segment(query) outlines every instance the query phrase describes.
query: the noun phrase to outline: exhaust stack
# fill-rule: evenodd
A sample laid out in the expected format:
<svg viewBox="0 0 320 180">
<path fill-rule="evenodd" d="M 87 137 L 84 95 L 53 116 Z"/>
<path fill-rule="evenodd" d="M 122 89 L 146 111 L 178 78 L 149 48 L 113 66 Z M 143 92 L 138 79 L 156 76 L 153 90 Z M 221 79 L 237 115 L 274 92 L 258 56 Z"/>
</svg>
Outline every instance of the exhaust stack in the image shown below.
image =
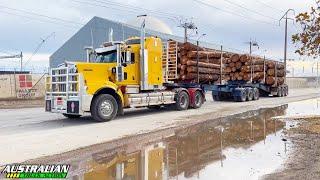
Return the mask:
<svg viewBox="0 0 320 180">
<path fill-rule="evenodd" d="M 140 42 L 141 46 L 140 51 L 140 89 L 143 90 L 148 90 L 148 61 L 147 50 L 145 50 L 145 21 L 144 19 L 142 25 L 141 23 L 141 27 L 140 34 L 141 32 L 140 38 Z"/>
</svg>

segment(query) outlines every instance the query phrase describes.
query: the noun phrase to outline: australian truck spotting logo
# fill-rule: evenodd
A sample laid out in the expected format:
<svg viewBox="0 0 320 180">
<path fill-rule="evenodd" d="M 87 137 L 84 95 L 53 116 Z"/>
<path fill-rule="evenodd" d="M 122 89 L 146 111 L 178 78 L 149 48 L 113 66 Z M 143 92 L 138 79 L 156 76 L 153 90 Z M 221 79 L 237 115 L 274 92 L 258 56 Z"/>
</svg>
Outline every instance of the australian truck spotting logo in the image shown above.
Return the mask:
<svg viewBox="0 0 320 180">
<path fill-rule="evenodd" d="M 64 164 L 48 164 L 44 165 L 28 164 L 15 164 L 11 165 L 7 165 L 1 170 L 1 174 L 6 178 L 16 178 L 14 179 L 23 178 L 57 178 L 61 179 L 62 178 L 66 178 L 70 167 L 70 165 Z"/>
</svg>

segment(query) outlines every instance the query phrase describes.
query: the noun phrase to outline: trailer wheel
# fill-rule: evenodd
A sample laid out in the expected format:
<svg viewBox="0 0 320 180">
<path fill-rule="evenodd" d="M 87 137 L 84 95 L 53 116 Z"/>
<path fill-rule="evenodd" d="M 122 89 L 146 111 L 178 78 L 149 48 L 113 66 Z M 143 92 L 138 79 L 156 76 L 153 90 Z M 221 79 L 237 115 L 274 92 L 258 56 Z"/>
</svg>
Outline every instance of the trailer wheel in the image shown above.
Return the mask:
<svg viewBox="0 0 320 180">
<path fill-rule="evenodd" d="M 234 101 L 241 102 L 245 102 L 247 98 L 247 94 L 245 89 L 242 88 L 238 91 L 240 92 L 240 96 L 234 96 Z"/>
<path fill-rule="evenodd" d="M 260 94 L 258 89 L 256 88 L 254 88 L 253 91 L 253 100 L 258 100 L 260 98 Z"/>
<path fill-rule="evenodd" d="M 196 91 L 194 94 L 194 99 L 193 108 L 197 109 L 201 107 L 203 103 L 203 99 L 202 94 L 200 91 Z"/>
<path fill-rule="evenodd" d="M 109 121 L 113 119 L 117 115 L 118 109 L 118 105 L 116 100 L 112 95 L 106 94 L 101 94 L 94 98 L 94 99 L 91 106 L 91 114 L 92 116 L 96 121 L 103 122 Z"/>
<path fill-rule="evenodd" d="M 213 100 L 216 101 L 221 101 L 221 97 L 218 95 L 213 95 Z"/>
<path fill-rule="evenodd" d="M 282 97 L 283 96 L 282 92 L 283 94 L 282 88 L 280 86 L 278 89 L 277 95 L 278 97 Z"/>
<path fill-rule="evenodd" d="M 285 87 L 283 87 L 282 90 L 282 95 L 283 97 L 287 96 L 286 93 L 287 91 Z"/>
<path fill-rule="evenodd" d="M 288 87 L 283 88 L 285 89 L 284 93 L 285 91 L 285 94 L 284 96 L 288 96 Z"/>
<path fill-rule="evenodd" d="M 176 99 L 176 103 L 175 105 L 177 110 L 181 111 L 184 110 L 188 109 L 189 105 L 189 97 L 188 93 L 184 91 L 179 91 L 181 92 L 178 92 Z"/>
<path fill-rule="evenodd" d="M 74 119 L 82 117 L 81 116 L 81 115 L 67 114 L 63 113 L 63 116 L 67 117 L 65 118 Z"/>
<path fill-rule="evenodd" d="M 252 88 L 246 88 L 247 96 L 247 101 L 252 101 L 253 99 L 254 93 Z"/>
</svg>

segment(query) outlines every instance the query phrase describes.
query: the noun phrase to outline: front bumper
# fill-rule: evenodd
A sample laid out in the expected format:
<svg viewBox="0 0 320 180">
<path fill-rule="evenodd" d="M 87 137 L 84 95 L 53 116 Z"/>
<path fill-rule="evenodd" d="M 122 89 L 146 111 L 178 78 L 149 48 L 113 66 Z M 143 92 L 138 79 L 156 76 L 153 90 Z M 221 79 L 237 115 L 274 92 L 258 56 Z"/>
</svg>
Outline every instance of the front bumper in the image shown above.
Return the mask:
<svg viewBox="0 0 320 180">
<path fill-rule="evenodd" d="M 55 98 L 46 99 L 45 110 L 47 112 L 58 113 L 67 114 L 82 115 L 83 113 L 81 109 L 80 102 L 80 100 L 74 99 L 59 99 L 62 97 L 53 97 Z"/>
</svg>

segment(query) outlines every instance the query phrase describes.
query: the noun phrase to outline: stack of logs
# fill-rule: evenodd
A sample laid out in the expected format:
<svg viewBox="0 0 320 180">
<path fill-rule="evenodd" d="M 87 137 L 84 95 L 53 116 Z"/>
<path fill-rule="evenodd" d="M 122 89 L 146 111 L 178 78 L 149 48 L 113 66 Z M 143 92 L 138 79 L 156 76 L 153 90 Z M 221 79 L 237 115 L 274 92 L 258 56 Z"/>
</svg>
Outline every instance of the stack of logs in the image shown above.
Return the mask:
<svg viewBox="0 0 320 180">
<path fill-rule="evenodd" d="M 224 65 L 224 80 L 228 81 L 231 80 L 233 81 L 238 80 L 251 81 L 251 73 L 252 75 L 252 82 L 264 82 L 269 85 L 274 85 L 277 81 L 277 85 L 283 85 L 284 81 L 285 72 L 283 63 L 278 62 L 269 60 L 264 61 L 264 59 L 258 57 L 254 57 L 254 56 L 250 58 L 250 56 L 246 54 L 242 55 L 237 54 L 233 54 L 230 58 L 226 59 L 226 63 Z M 277 71 L 277 77 L 274 75 Z"/>
<path fill-rule="evenodd" d="M 277 81 L 277 85 L 282 85 L 284 82 L 285 71 L 284 70 L 284 64 L 275 61 L 267 60 L 264 62 L 263 58 L 255 57 L 251 57 L 246 54 L 242 55 L 234 53 L 228 53 L 224 52 L 222 55 L 222 62 L 223 66 L 222 71 L 222 80 L 226 81 L 233 80 L 243 80 L 248 82 L 251 81 L 251 73 L 254 74 L 252 78 L 253 82 L 264 82 L 269 85 L 274 85 Z M 220 71 L 221 52 L 216 50 L 201 48 L 200 46 L 197 53 L 197 46 L 190 43 L 182 43 L 178 45 L 179 49 L 179 63 L 178 65 L 179 79 L 185 81 L 197 81 L 197 72 L 199 71 L 199 78 L 200 82 L 212 82 L 210 83 L 220 82 Z M 199 55 L 199 64 L 198 62 L 199 69 L 197 67 L 197 58 Z M 275 75 L 277 72 L 277 78 Z M 251 70 L 251 66 L 253 67 Z"/>
<path fill-rule="evenodd" d="M 180 60 L 178 65 L 179 75 L 180 79 L 184 81 L 192 81 L 196 82 L 197 80 L 197 74 L 199 70 L 199 78 L 200 82 L 209 82 L 213 83 L 217 81 L 220 77 L 220 62 L 221 54 L 216 51 L 212 50 L 209 50 L 199 47 L 197 53 L 197 46 L 194 45 L 190 43 L 188 43 L 178 44 L 179 48 L 179 60 Z M 197 58 L 199 55 L 199 61 L 197 64 Z M 199 68 L 198 70 L 197 65 L 198 63 Z"/>
</svg>

